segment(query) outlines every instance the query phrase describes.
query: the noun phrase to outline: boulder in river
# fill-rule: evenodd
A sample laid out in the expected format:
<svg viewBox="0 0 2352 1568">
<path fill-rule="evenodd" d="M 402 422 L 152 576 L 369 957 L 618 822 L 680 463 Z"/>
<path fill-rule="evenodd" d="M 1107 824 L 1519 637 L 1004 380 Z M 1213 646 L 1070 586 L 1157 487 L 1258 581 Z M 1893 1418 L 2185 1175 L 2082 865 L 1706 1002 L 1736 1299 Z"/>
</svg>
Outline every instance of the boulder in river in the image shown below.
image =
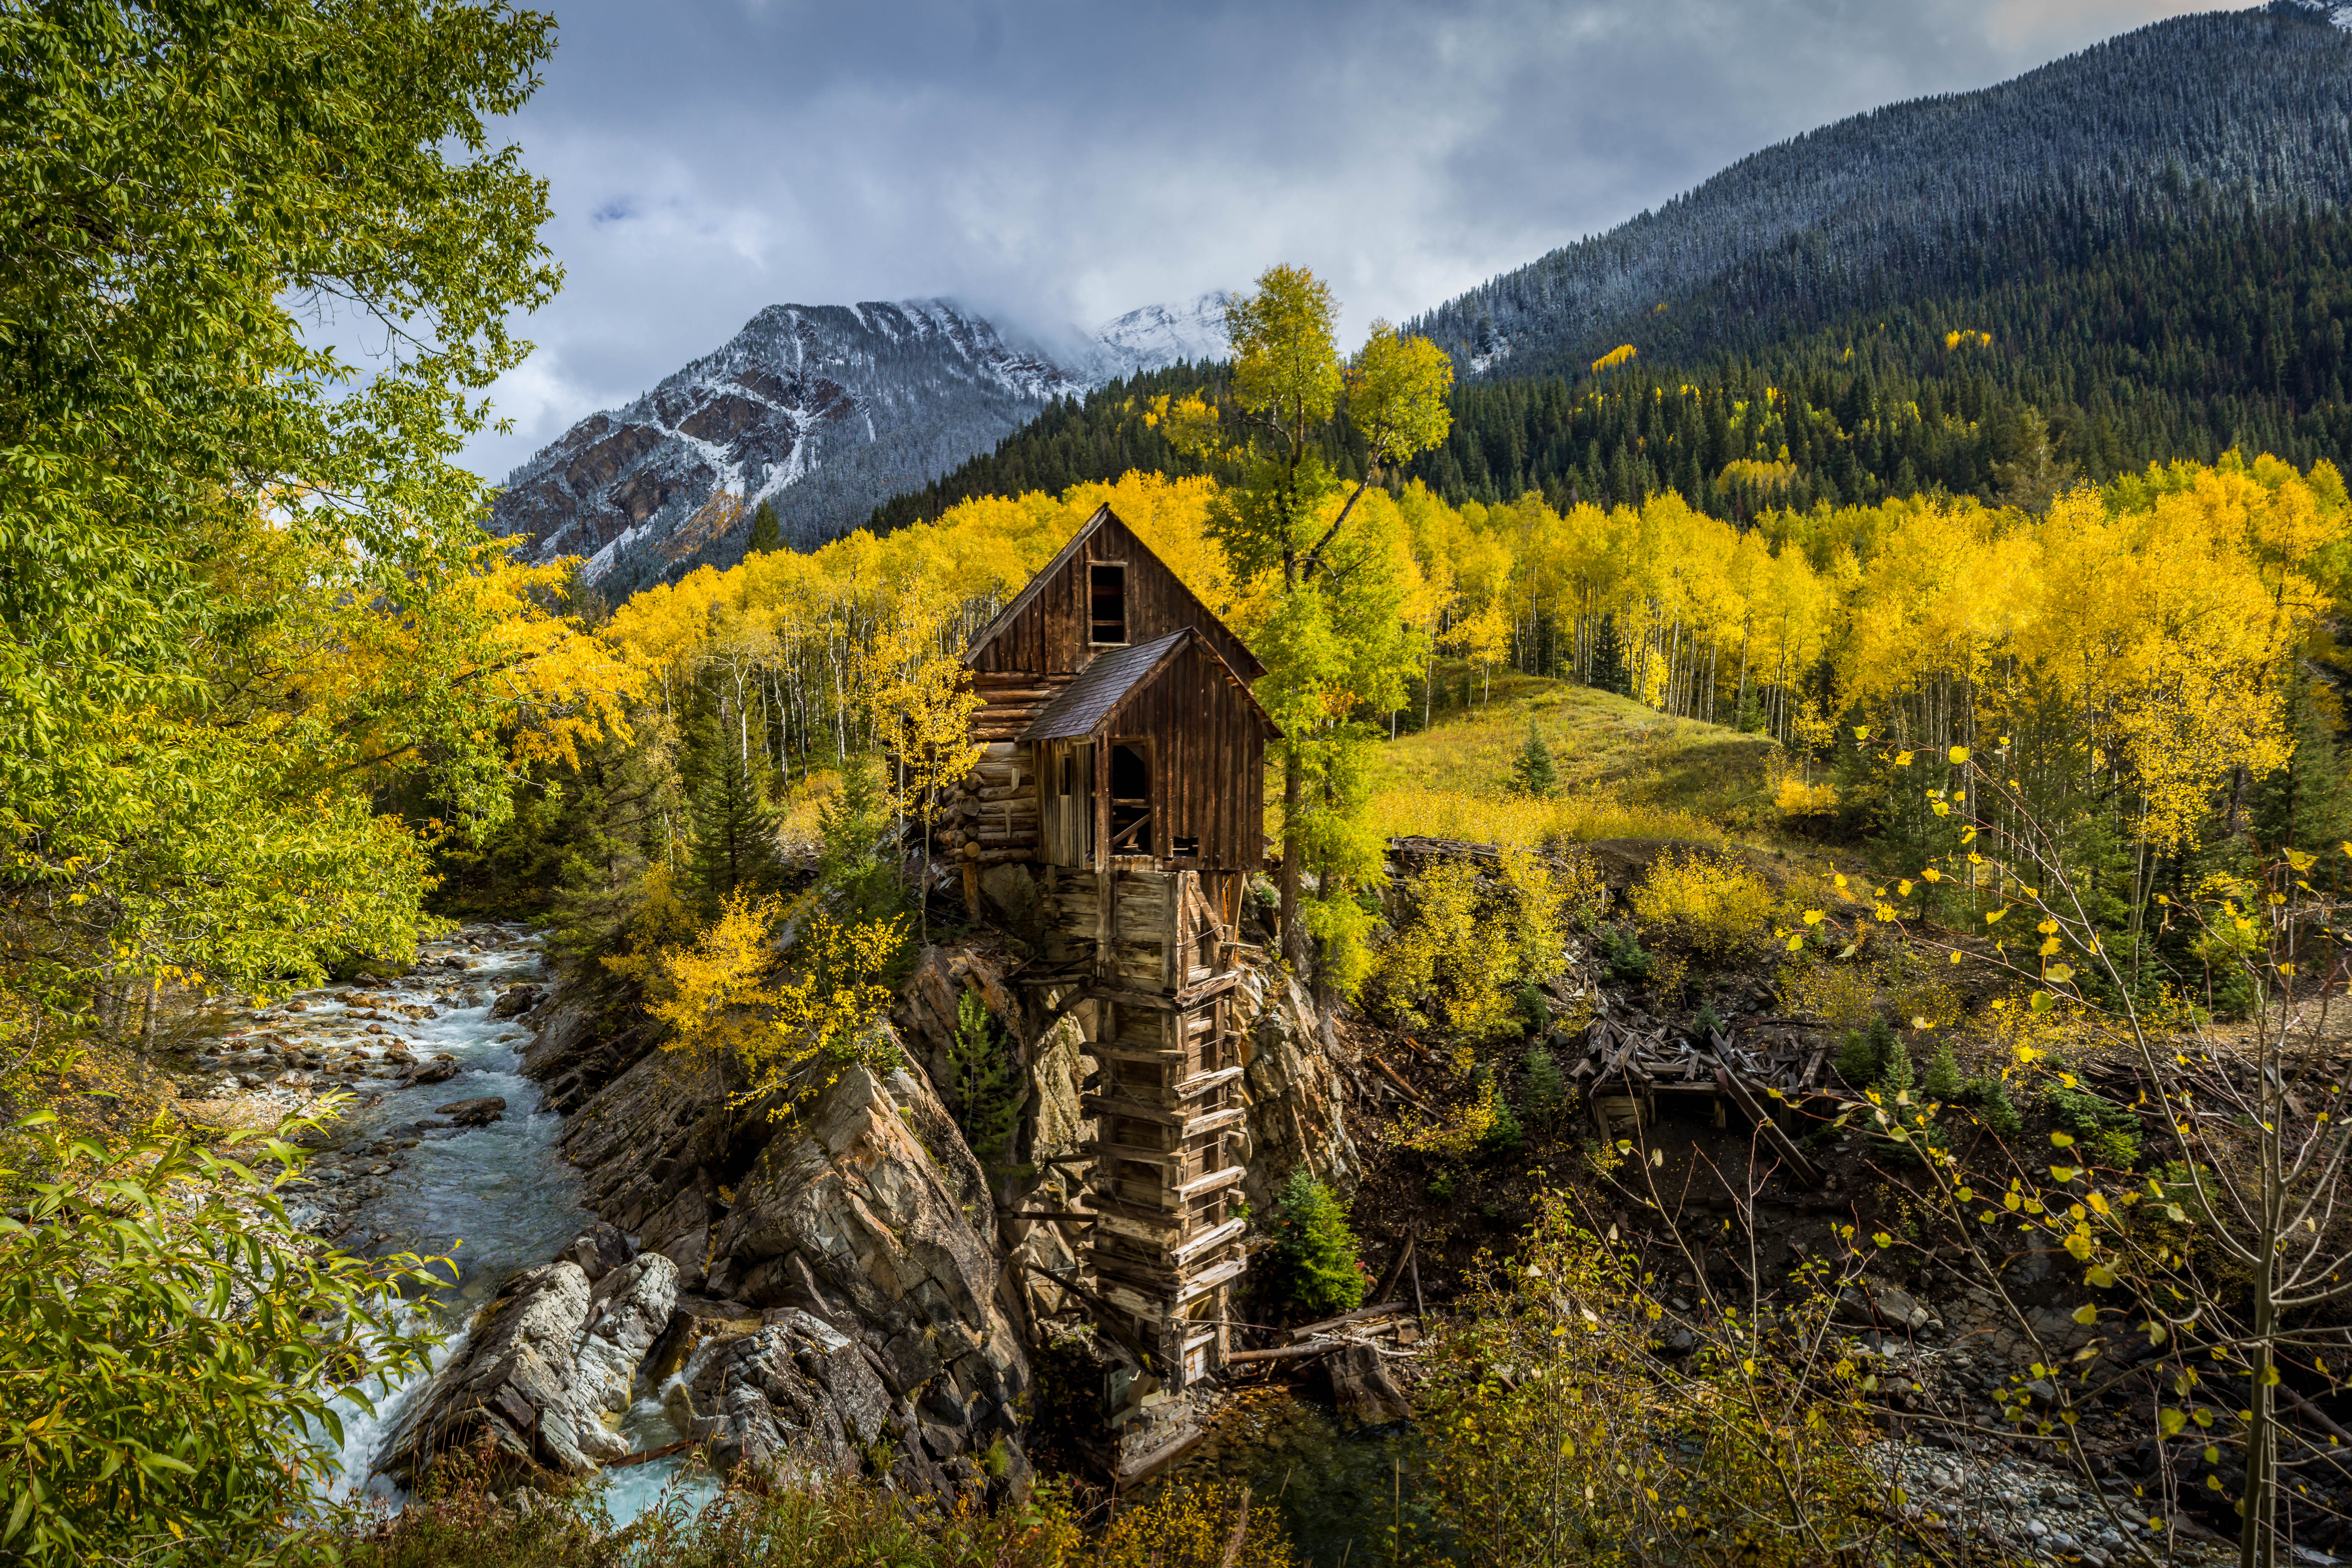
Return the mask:
<svg viewBox="0 0 2352 1568">
<path fill-rule="evenodd" d="M 631 1261 L 635 1250 L 625 1235 L 614 1226 L 600 1221 L 579 1236 L 557 1257 L 556 1261 L 570 1261 L 581 1267 L 592 1284 Z"/>
<path fill-rule="evenodd" d="M 604 1424 L 605 1412 L 626 1409 L 637 1364 L 672 1318 L 677 1294 L 676 1267 L 661 1255 L 647 1253 L 608 1273 L 593 1286 L 576 1263 L 562 1261 L 521 1271 L 509 1279 L 481 1314 L 472 1335 L 389 1431 L 376 1468 L 399 1481 L 410 1482 L 441 1453 L 487 1446 L 509 1473 L 541 1469 L 578 1476 L 628 1452 L 629 1443 Z"/>
<path fill-rule="evenodd" d="M 862 1453 L 875 1449 L 889 1433 L 898 1411 L 870 1354 L 845 1334 L 804 1312 L 784 1310 L 770 1312 L 757 1331 L 708 1340 L 696 1349 L 679 1391 L 691 1432 L 711 1441 L 713 1460 L 723 1469 L 745 1463 L 787 1474 L 856 1473 Z"/>
<path fill-rule="evenodd" d="M 490 1010 L 490 1018 L 500 1020 L 515 1018 L 530 1011 L 538 1005 L 543 994 L 542 987 L 530 984 L 520 984 L 510 988 L 500 995 Z"/>
<path fill-rule="evenodd" d="M 460 1069 L 460 1065 L 453 1056 L 443 1054 L 404 1071 L 402 1075 L 408 1083 L 415 1085 L 434 1085 L 454 1079 Z"/>
<path fill-rule="evenodd" d="M 449 1103 L 436 1108 L 435 1114 L 449 1117 L 454 1124 L 462 1127 L 484 1127 L 503 1118 L 507 1103 L 503 1097 L 478 1097 Z"/>
</svg>

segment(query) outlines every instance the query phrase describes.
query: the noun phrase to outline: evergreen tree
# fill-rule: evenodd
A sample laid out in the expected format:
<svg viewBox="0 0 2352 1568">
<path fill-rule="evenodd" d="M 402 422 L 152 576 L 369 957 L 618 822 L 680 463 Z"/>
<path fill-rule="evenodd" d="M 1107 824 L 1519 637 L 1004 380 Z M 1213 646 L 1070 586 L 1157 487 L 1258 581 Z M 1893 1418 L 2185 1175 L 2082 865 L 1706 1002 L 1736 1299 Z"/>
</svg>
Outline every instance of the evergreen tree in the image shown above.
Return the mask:
<svg viewBox="0 0 2352 1568">
<path fill-rule="evenodd" d="M 1003 1028 L 993 1019 L 977 990 L 966 989 L 959 997 L 956 1032 L 950 1045 L 949 1079 L 958 1122 L 973 1154 L 992 1175 L 1010 1164 L 1026 1093 L 1020 1068 L 1013 1060 Z"/>
<path fill-rule="evenodd" d="M 782 543 L 780 521 L 771 502 L 763 500 L 755 510 L 747 545 L 747 554 L 757 554 L 773 552 L 781 548 Z"/>
<path fill-rule="evenodd" d="M 2312 848 L 2352 838 L 2352 782 L 2347 782 L 2341 747 L 2312 683 L 2306 679 L 2297 680 L 2292 705 L 2293 749 L 2288 763 L 2255 784 L 2249 802 L 2248 827 L 2256 844 L 2266 852 L 2286 847 Z"/>
<path fill-rule="evenodd" d="M 1551 754 L 1532 718 L 1526 741 L 1513 765 L 1512 787 L 1515 792 L 1534 798 L 1549 798 L 1558 788 L 1557 773 Z"/>
<path fill-rule="evenodd" d="M 1630 675 L 1612 615 L 1603 615 L 1594 642 L 1591 656 L 1591 673 L 1589 684 L 1594 689 L 1623 696 L 1630 690 Z"/>
<path fill-rule="evenodd" d="M 1345 1208 L 1334 1194 L 1302 1164 L 1294 1168 L 1277 1199 L 1274 1227 L 1276 1242 L 1273 1286 L 1279 1296 L 1315 1318 L 1350 1311 L 1362 1304 L 1366 1284 L 1359 1259 L 1359 1244 L 1347 1220 Z"/>
<path fill-rule="evenodd" d="M 740 748 L 729 744 L 723 708 L 718 742 L 708 751 L 704 780 L 695 795 L 692 858 L 695 889 L 704 906 L 714 909 L 731 893 L 762 891 L 774 887 L 777 878 L 775 831 L 778 816 L 768 802 L 761 767 Z"/>
<path fill-rule="evenodd" d="M 905 901 L 895 865 L 896 822 L 877 762 L 868 754 L 852 758 L 842 772 L 839 788 L 818 805 L 818 818 L 823 845 L 818 880 L 833 899 L 844 920 L 881 918 L 899 910 Z"/>
<path fill-rule="evenodd" d="M 1525 1101 L 1529 1119 L 1542 1131 L 1550 1131 L 1566 1099 L 1566 1081 L 1552 1054 L 1539 1044 L 1528 1049 L 1524 1061 Z"/>
</svg>

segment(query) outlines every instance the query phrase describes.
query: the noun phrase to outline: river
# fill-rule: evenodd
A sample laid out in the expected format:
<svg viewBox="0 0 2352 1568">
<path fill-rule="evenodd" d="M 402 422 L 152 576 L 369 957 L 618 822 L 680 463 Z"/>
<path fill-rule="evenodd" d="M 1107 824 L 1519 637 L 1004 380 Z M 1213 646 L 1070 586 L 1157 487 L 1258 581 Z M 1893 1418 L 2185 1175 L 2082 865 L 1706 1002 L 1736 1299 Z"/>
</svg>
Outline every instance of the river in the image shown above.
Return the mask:
<svg viewBox="0 0 2352 1568">
<path fill-rule="evenodd" d="M 467 1317 L 516 1271 L 547 1261 L 594 1219 L 581 1205 L 582 1180 L 555 1147 L 562 1118 L 540 1107 L 540 1089 L 520 1073 L 526 1026 L 493 1016 L 500 995 L 549 978 L 538 934 L 523 925 L 478 924 L 423 946 L 415 970 L 394 980 L 350 982 L 304 993 L 246 1018 L 199 1053 L 199 1070 L 263 1117 L 337 1089 L 355 1097 L 287 1200 L 297 1222 L 355 1252 L 412 1251 L 457 1262 L 457 1280 L 433 1302 L 454 1331 L 435 1358 L 436 1367 L 463 1343 Z M 1178 1468 L 1183 1478 L 1248 1480 L 1259 1499 L 1275 1499 L 1306 1561 L 1323 1568 L 1370 1561 L 1384 1549 L 1402 1447 L 1393 1431 L 1343 1436 L 1320 1407 L 1270 1389 L 1242 1399 L 1217 1436 Z M 397 1508 L 405 1498 L 372 1468 L 388 1425 L 428 1381 L 423 1373 L 378 1399 L 374 1414 L 346 1400 L 334 1495 L 370 1495 Z M 615 1526 L 635 1518 L 674 1485 L 697 1500 L 717 1489 L 671 1458 L 613 1472 L 604 1500 Z M 639 1449 L 661 1447 L 677 1436 L 653 1390 L 644 1390 L 622 1426 Z M 488 1097 L 505 1100 L 504 1114 L 484 1126 L 457 1126 L 439 1108 Z M 448 1076 L 430 1084 L 402 1080 L 419 1068 Z"/>
<path fill-rule="evenodd" d="M 330 1143 L 286 1194 L 295 1221 L 355 1252 L 414 1251 L 455 1261 L 457 1279 L 432 1303 L 455 1331 L 436 1356 L 436 1367 L 463 1343 L 467 1317 L 517 1270 L 545 1262 L 593 1221 L 581 1203 L 581 1179 L 555 1148 L 562 1118 L 541 1109 L 539 1087 L 521 1075 L 521 1051 L 530 1034 L 522 1023 L 492 1016 L 499 998 L 515 986 L 548 979 L 538 934 L 523 925 L 478 924 L 422 946 L 415 971 L 391 981 L 362 980 L 303 993 L 255 1015 L 200 1053 L 199 1071 L 241 1095 L 248 1114 L 295 1106 L 337 1089 L 356 1097 L 329 1131 Z M 370 1493 L 397 1507 L 403 1496 L 371 1469 L 389 1422 L 428 1380 L 422 1374 L 379 1398 L 373 1415 L 348 1399 L 340 1406 L 345 1435 L 337 1458 L 336 1496 Z M 674 1459 L 617 1471 L 605 1499 L 616 1524 L 638 1514 L 678 1472 Z M 642 1400 L 623 1424 L 639 1447 L 657 1447 L 674 1436 L 656 1399 Z M 504 1114 L 484 1126 L 457 1126 L 438 1108 L 487 1097 L 505 1100 Z M 450 1075 L 433 1083 L 404 1082 L 401 1073 L 419 1067 Z"/>
</svg>

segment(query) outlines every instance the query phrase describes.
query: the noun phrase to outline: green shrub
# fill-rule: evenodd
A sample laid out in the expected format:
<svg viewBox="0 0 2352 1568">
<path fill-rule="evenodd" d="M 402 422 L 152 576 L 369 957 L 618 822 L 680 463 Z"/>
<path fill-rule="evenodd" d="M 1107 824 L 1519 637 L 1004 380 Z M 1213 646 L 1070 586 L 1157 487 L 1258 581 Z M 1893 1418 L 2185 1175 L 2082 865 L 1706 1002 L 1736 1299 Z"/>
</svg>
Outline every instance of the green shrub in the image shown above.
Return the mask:
<svg viewBox="0 0 2352 1568">
<path fill-rule="evenodd" d="M 1491 1157 L 1512 1157 L 1521 1152 L 1524 1147 L 1524 1131 L 1507 1097 L 1500 1092 L 1490 1069 L 1482 1066 L 1475 1089 L 1482 1100 L 1491 1098 L 1495 1116 L 1479 1140 L 1479 1152 Z"/>
<path fill-rule="evenodd" d="M 431 1334 L 403 1324 L 400 1290 L 436 1282 L 419 1259 L 405 1255 L 372 1261 L 325 1249 L 291 1223 L 276 1192 L 299 1167 L 290 1139 L 317 1122 L 288 1121 L 245 1166 L 178 1137 L 115 1147 L 35 1133 L 48 1179 L 19 1187 L 20 1173 L 0 1171 L 0 1181 L 26 1194 L 0 1222 L 0 1469 L 11 1504 L 0 1529 L 0 1559 L 34 1565 L 176 1561 L 236 1564 L 272 1554 L 287 1520 L 310 1510 L 314 1489 L 330 1478 L 342 1430 L 331 1405 L 340 1394 L 367 1404 L 366 1384 L 386 1387 L 426 1367 Z"/>
<path fill-rule="evenodd" d="M 1530 718 L 1527 739 L 1513 763 L 1511 790 L 1515 793 L 1531 798 L 1548 798 L 1557 792 L 1559 785 L 1557 770 L 1549 750 L 1534 721 Z"/>
<path fill-rule="evenodd" d="M 1877 1088 L 1886 1100 L 1912 1086 L 1912 1070 L 1906 1051 L 1898 1035 L 1883 1015 L 1873 1018 L 1865 1031 L 1849 1031 L 1836 1054 L 1835 1066 L 1840 1077 L 1851 1087 L 1859 1089 Z"/>
<path fill-rule="evenodd" d="M 1609 980 L 1619 986 L 1632 986 L 1648 981 L 1652 971 L 1652 957 L 1640 944 L 1633 929 L 1621 927 L 1603 933 L 1602 952 Z"/>
<path fill-rule="evenodd" d="M 1551 1026 L 1552 1011 L 1549 1000 L 1540 987 L 1531 983 L 1520 986 L 1517 998 L 1517 1013 L 1523 1032 L 1531 1037 L 1540 1037 Z"/>
<path fill-rule="evenodd" d="M 1450 1202 L 1457 1193 L 1457 1182 L 1454 1173 L 1450 1169 L 1443 1168 L 1431 1175 L 1426 1184 L 1426 1191 L 1432 1200 L 1442 1204 Z"/>
<path fill-rule="evenodd" d="M 1361 1305 L 1366 1284 L 1359 1256 L 1359 1244 L 1347 1221 L 1345 1207 L 1328 1187 L 1301 1165 L 1294 1169 L 1277 1199 L 1273 1229 L 1276 1244 L 1272 1285 L 1278 1297 L 1318 1317 L 1343 1313 Z"/>
<path fill-rule="evenodd" d="M 1941 1103 L 1958 1103 L 1969 1087 L 1948 1042 L 1939 1042 L 1921 1079 L 1921 1087 L 1929 1097 Z"/>
<path fill-rule="evenodd" d="M 1712 1033 L 1727 1032 L 1724 1022 L 1710 1001 L 1702 1003 L 1695 1017 L 1692 1033 L 1700 1040 L 1705 1042 Z"/>
<path fill-rule="evenodd" d="M 2117 1169 L 2131 1169 L 2141 1156 L 2138 1119 L 2131 1111 L 2085 1089 L 2070 1089 L 2062 1085 L 2049 1088 L 2042 1096 L 2043 1105 L 2059 1126 L 2074 1137 L 2089 1160 Z"/>
<path fill-rule="evenodd" d="M 1834 1067 L 1840 1078 L 1851 1087 L 1863 1088 L 1875 1081 L 1879 1067 L 1878 1055 L 1861 1030 L 1847 1030 L 1834 1057 Z"/>
<path fill-rule="evenodd" d="M 1977 1107 L 1979 1119 L 1989 1130 L 2004 1138 L 2016 1136 L 2022 1131 L 2022 1118 L 2011 1097 L 2005 1081 L 1996 1076 L 1970 1080 L 1966 1089 L 1966 1100 Z"/>
</svg>

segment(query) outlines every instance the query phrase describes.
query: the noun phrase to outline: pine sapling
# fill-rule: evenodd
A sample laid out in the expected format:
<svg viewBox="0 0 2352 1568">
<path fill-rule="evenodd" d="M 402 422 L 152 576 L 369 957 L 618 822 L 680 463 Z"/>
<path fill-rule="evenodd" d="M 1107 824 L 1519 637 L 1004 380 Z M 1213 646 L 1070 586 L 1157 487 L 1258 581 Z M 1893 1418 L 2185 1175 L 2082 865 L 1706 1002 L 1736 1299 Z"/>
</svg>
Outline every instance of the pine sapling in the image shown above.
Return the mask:
<svg viewBox="0 0 2352 1568">
<path fill-rule="evenodd" d="M 1275 1286 L 1283 1298 L 1312 1316 L 1322 1317 L 1349 1311 L 1361 1305 L 1366 1287 L 1356 1237 L 1348 1224 L 1344 1206 L 1331 1190 L 1303 1165 L 1294 1168 L 1277 1200 L 1275 1229 L 1276 1237 Z"/>
</svg>

